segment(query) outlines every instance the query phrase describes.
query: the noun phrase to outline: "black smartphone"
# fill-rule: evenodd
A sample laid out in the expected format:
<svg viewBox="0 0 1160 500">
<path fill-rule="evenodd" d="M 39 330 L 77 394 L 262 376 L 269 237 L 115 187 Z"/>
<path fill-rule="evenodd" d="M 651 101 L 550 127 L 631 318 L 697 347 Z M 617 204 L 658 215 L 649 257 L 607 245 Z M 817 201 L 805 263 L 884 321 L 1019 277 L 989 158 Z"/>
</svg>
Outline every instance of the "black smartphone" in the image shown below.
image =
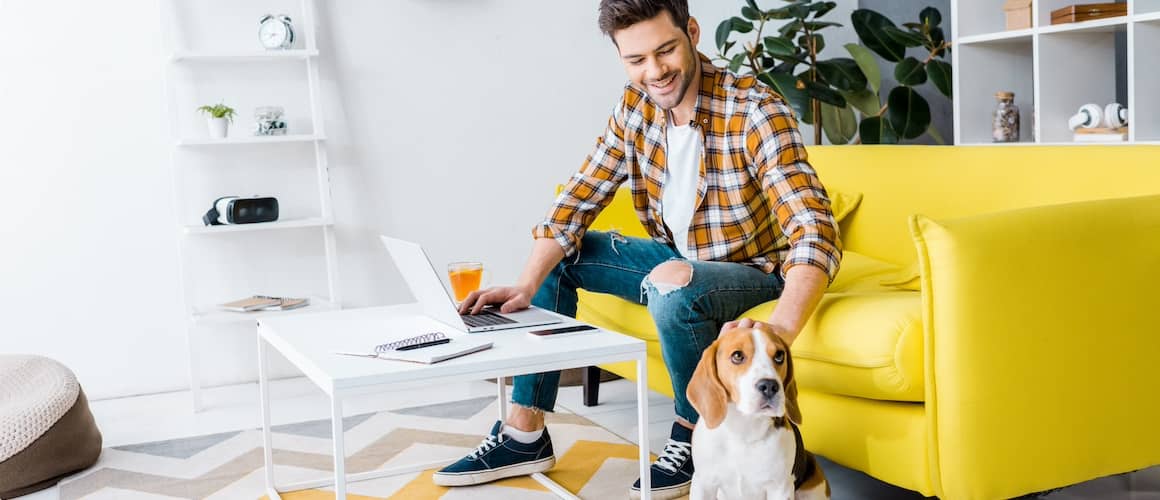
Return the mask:
<svg viewBox="0 0 1160 500">
<path fill-rule="evenodd" d="M 595 330 L 596 327 L 588 325 L 575 325 L 565 327 L 546 329 L 529 331 L 528 334 L 538 338 L 543 338 L 557 336 L 564 334 L 581 332 L 589 330 Z"/>
</svg>

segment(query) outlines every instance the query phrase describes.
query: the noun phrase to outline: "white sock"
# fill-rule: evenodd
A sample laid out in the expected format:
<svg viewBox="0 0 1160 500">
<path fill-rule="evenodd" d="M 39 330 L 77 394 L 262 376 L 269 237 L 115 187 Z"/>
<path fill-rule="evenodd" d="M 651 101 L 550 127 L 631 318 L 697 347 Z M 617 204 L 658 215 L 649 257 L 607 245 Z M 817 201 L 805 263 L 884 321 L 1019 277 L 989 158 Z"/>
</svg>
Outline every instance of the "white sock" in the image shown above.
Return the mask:
<svg viewBox="0 0 1160 500">
<path fill-rule="evenodd" d="M 542 436 L 544 429 L 540 429 L 535 431 L 522 431 L 505 424 L 502 429 L 501 433 L 508 436 L 517 441 L 522 443 L 529 444 L 535 442 Z"/>
</svg>

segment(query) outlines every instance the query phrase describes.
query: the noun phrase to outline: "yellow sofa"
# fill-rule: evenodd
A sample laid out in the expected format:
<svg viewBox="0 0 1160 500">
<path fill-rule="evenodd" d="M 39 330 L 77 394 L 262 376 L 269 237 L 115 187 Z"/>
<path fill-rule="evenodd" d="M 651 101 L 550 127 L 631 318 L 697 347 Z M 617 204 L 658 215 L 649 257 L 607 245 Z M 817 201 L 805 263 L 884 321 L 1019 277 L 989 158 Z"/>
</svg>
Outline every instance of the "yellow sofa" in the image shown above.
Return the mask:
<svg viewBox="0 0 1160 500">
<path fill-rule="evenodd" d="M 845 254 L 840 273 L 794 347 L 807 447 L 841 464 L 902 487 L 947 499 L 991 499 L 1006 498 L 1160 464 L 1160 163 L 1160 147 L 1068 146 L 933 147 L 913 146 L 810 147 L 810 159 L 832 196 L 862 194 L 861 203 L 841 223 Z M 646 308 L 610 296 L 581 292 L 580 319 L 648 340 L 650 386 L 661 393 L 673 394 Z M 644 236 L 627 197 L 619 194 L 593 226 Z M 746 312 L 753 319 L 767 319 L 774 301 Z M 619 375 L 634 379 L 631 365 L 604 366 Z"/>
</svg>

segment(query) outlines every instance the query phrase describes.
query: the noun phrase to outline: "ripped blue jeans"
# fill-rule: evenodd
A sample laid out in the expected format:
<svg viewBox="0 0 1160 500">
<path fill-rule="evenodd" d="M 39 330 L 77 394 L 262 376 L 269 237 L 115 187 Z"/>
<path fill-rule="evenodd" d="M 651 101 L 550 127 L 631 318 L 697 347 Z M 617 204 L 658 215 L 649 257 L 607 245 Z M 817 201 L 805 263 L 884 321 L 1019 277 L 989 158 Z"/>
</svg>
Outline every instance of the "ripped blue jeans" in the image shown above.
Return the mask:
<svg viewBox="0 0 1160 500">
<path fill-rule="evenodd" d="M 703 350 L 716 339 L 722 324 L 736 318 L 752 307 L 780 296 L 785 284 L 777 273 L 767 274 L 757 268 L 735 263 L 685 260 L 674 248 L 650 239 L 624 237 L 618 233 L 589 231 L 583 238 L 579 254 L 566 258 L 553 269 L 532 300 L 533 305 L 572 317 L 577 313 L 577 289 L 609 294 L 647 306 L 657 328 L 663 358 L 672 380 L 677 416 L 691 424 L 697 423 L 698 415 L 687 399 L 685 392 Z M 559 385 L 560 371 L 515 376 L 511 402 L 525 407 L 553 412 Z M 654 268 L 673 259 L 692 267 L 688 284 L 662 282 L 654 284 L 647 277 Z"/>
</svg>

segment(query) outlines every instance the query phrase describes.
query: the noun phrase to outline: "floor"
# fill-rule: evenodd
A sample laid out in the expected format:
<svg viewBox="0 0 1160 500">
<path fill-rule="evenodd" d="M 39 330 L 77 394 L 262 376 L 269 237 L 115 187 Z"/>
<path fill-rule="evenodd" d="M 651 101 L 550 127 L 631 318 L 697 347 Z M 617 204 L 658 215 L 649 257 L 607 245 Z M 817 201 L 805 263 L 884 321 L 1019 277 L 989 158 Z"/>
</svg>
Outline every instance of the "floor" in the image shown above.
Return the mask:
<svg viewBox="0 0 1160 500">
<path fill-rule="evenodd" d="M 108 447 L 253 428 L 261 426 L 256 383 L 207 390 L 205 396 L 206 409 L 196 414 L 191 411 L 189 392 L 167 393 L 91 402 L 91 407 Z M 590 408 L 581 405 L 581 387 L 562 387 L 557 404 L 586 417 L 629 441 L 636 442 L 635 384 L 624 380 L 602 383 L 600 405 Z M 346 400 L 344 411 L 348 414 L 377 411 L 385 408 L 459 400 L 495 394 L 495 384 L 481 381 L 433 389 L 428 388 L 363 395 Z M 1160 500 L 1160 466 L 1135 473 L 1096 480 L 1046 495 L 1048 500 L 1120 499 L 1137 500 Z M 298 422 L 329 417 L 329 404 L 322 393 L 302 377 L 277 381 L 271 384 L 273 424 Z M 895 487 L 823 459 L 822 465 L 831 483 L 834 499 L 895 500 L 920 499 L 921 495 Z M 650 392 L 649 406 L 650 430 L 650 449 L 655 453 L 660 451 L 667 438 L 674 415 L 670 398 Z M 58 498 L 57 489 L 53 488 L 20 498 L 24 500 L 54 500 Z"/>
</svg>

